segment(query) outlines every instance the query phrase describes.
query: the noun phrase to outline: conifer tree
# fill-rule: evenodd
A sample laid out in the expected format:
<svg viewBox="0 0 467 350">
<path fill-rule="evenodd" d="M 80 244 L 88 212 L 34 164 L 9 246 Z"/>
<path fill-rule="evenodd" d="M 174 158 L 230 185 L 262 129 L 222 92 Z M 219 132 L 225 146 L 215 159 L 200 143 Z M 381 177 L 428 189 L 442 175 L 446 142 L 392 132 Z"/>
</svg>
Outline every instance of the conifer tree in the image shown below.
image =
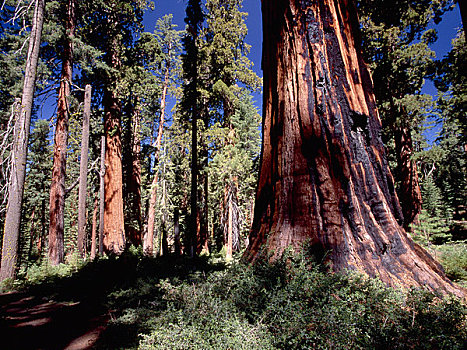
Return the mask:
<svg viewBox="0 0 467 350">
<path fill-rule="evenodd" d="M 359 26 L 356 9 L 350 0 L 282 1 L 262 1 L 264 44 L 263 59 L 264 81 L 263 144 L 254 220 L 246 257 L 251 261 L 264 256 L 277 257 L 290 245 L 298 249 L 307 240 L 318 259 L 327 261 L 333 270 L 354 269 L 382 279 L 386 284 L 396 286 L 420 286 L 464 296 L 464 292 L 447 279 L 440 265 L 425 251 L 411 240 L 397 222 L 399 207 L 380 134 L 381 126 L 378 116 L 369 72 L 361 54 L 358 38 Z"/>
<path fill-rule="evenodd" d="M 412 222 L 417 222 L 417 217 L 421 209 L 422 199 L 419 185 L 417 165 L 414 160 L 414 139 L 424 123 L 427 109 L 431 109 L 431 97 L 421 93 L 425 77 L 429 74 L 435 55 L 429 47 L 436 39 L 436 30 L 427 28 L 433 19 L 438 24 L 442 14 L 449 9 L 451 1 L 447 0 L 433 1 L 399 1 L 391 2 L 376 0 L 358 0 L 360 18 L 362 25 L 363 49 L 365 57 L 370 64 L 378 107 L 383 123 L 383 141 L 390 150 L 389 155 L 395 159 L 395 165 L 392 169 L 403 214 L 403 226 L 408 231 Z"/>
<path fill-rule="evenodd" d="M 67 0 L 63 25 L 64 29 L 63 45 L 61 45 L 63 49 L 61 57 L 62 67 L 57 107 L 57 113 L 54 142 L 54 156 L 50 194 L 50 206 L 48 255 L 49 261 L 52 265 L 57 265 L 64 262 L 64 226 L 66 161 L 67 149 L 68 127 L 68 121 L 70 110 L 70 99 L 73 70 L 73 40 L 76 26 L 75 5 L 75 0 Z"/>
<path fill-rule="evenodd" d="M 11 169 L 9 182 L 8 201 L 3 233 L 2 252 L 0 271 L 0 281 L 9 278 L 13 278 L 15 274 L 20 227 L 27 156 L 29 131 L 31 115 L 33 104 L 37 65 L 38 62 L 44 16 L 45 0 L 36 0 L 35 4 L 28 50 L 23 87 L 21 103 L 20 107 L 14 112 L 16 113 L 11 160 Z"/>
<path fill-rule="evenodd" d="M 199 114 L 201 109 L 199 103 L 199 84 L 198 80 L 199 70 L 199 46 L 198 39 L 203 21 L 203 14 L 201 8 L 201 4 L 199 0 L 189 0 L 187 5 L 185 22 L 187 23 L 187 31 L 183 40 L 184 48 L 186 53 L 182 58 L 185 83 L 183 87 L 183 96 L 182 101 L 183 109 L 191 123 L 191 176 L 190 213 L 190 223 L 186 235 L 187 235 L 186 244 L 187 252 L 190 256 L 194 256 L 196 248 L 199 244 L 199 236 L 198 219 L 199 215 L 198 200 L 198 175 L 199 171 L 198 156 L 198 126 Z"/>
</svg>

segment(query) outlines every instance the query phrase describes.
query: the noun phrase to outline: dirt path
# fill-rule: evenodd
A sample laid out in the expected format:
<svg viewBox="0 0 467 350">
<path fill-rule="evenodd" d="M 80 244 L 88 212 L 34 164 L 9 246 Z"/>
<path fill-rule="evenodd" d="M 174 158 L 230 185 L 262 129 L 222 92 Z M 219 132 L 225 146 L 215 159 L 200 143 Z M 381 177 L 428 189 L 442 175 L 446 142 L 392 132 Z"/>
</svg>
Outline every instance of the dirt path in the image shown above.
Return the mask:
<svg viewBox="0 0 467 350">
<path fill-rule="evenodd" d="M 83 302 L 55 302 L 42 297 L 28 295 L 23 293 L 0 294 L 0 330 L 1 348 L 6 350 L 39 349 L 63 349 L 72 350 L 92 348 L 105 328 L 109 317 L 101 307 Z"/>
</svg>

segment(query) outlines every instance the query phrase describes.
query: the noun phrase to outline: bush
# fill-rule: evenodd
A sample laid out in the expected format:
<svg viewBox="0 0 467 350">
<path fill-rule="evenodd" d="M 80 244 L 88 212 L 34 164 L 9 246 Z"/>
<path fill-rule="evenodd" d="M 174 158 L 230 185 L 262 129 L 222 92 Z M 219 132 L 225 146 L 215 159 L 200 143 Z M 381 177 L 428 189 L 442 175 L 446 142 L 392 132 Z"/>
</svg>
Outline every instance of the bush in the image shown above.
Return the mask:
<svg viewBox="0 0 467 350">
<path fill-rule="evenodd" d="M 467 242 L 454 242 L 440 246 L 436 247 L 437 256 L 439 257 L 448 277 L 454 281 L 455 281 L 467 288 Z"/>
<path fill-rule="evenodd" d="M 306 255 L 288 255 L 273 264 L 261 262 L 251 266 L 237 264 L 224 271 L 213 272 L 206 277 L 201 275 L 195 276 L 189 281 L 164 280 L 158 286 L 168 307 L 154 320 L 152 332 L 141 336 L 140 345 L 141 349 L 295 349 L 404 349 L 408 348 L 427 349 L 464 349 L 467 337 L 466 306 L 454 298 L 440 299 L 431 293 L 414 289 L 406 292 L 385 287 L 379 280 L 367 278 L 353 272 L 334 274 L 324 272 L 322 266 L 313 265 Z"/>
</svg>

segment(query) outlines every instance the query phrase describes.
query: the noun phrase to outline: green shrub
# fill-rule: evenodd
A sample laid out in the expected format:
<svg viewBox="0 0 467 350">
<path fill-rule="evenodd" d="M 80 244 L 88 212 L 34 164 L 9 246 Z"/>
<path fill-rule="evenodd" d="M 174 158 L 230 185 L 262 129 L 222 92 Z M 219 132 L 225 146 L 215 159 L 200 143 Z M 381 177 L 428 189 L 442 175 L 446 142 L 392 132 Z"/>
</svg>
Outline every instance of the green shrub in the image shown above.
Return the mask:
<svg viewBox="0 0 467 350">
<path fill-rule="evenodd" d="M 376 279 L 371 279 L 352 272 L 333 274 L 323 271 L 323 267 L 314 265 L 306 255 L 289 255 L 273 264 L 261 262 L 251 266 L 237 264 L 224 271 L 213 272 L 207 276 L 199 275 L 193 276 L 189 282 L 183 281 L 163 280 L 158 286 L 167 307 L 154 321 L 152 332 L 141 336 L 140 348 L 145 349 L 319 349 L 437 349 L 463 349 L 467 338 L 466 325 L 467 308 L 456 298 L 440 299 L 431 293 L 414 289 L 406 292 L 389 288 Z"/>
<path fill-rule="evenodd" d="M 436 247 L 436 252 L 445 270 L 448 277 L 453 280 L 461 284 L 465 287 L 467 286 L 467 242 L 455 242 L 443 245 Z"/>
</svg>

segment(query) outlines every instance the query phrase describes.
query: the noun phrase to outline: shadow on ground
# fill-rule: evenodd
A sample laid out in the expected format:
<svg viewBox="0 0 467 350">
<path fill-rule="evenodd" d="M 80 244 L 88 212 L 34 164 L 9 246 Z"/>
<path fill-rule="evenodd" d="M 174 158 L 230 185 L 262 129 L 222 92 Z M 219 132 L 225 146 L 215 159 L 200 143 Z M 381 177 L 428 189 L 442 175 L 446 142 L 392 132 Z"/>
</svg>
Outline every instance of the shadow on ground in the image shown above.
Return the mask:
<svg viewBox="0 0 467 350">
<path fill-rule="evenodd" d="M 211 265 L 203 258 L 192 259 L 173 257 L 167 257 L 155 259 L 144 258 L 133 254 L 127 254 L 121 257 L 89 263 L 70 277 L 52 279 L 36 285 L 28 286 L 25 290 L 0 295 L 0 330 L 3 349 L 125 349 L 138 347 L 138 334 L 143 333 L 146 324 L 151 315 L 143 312 L 137 313 L 124 322 L 114 322 L 129 310 L 137 309 L 150 302 L 152 312 L 162 311 L 165 307 L 163 302 L 154 308 L 154 302 L 162 294 L 157 286 L 159 281 L 166 278 L 187 279 L 196 271 L 204 273 L 209 271 L 223 269 L 224 265 Z"/>
</svg>

